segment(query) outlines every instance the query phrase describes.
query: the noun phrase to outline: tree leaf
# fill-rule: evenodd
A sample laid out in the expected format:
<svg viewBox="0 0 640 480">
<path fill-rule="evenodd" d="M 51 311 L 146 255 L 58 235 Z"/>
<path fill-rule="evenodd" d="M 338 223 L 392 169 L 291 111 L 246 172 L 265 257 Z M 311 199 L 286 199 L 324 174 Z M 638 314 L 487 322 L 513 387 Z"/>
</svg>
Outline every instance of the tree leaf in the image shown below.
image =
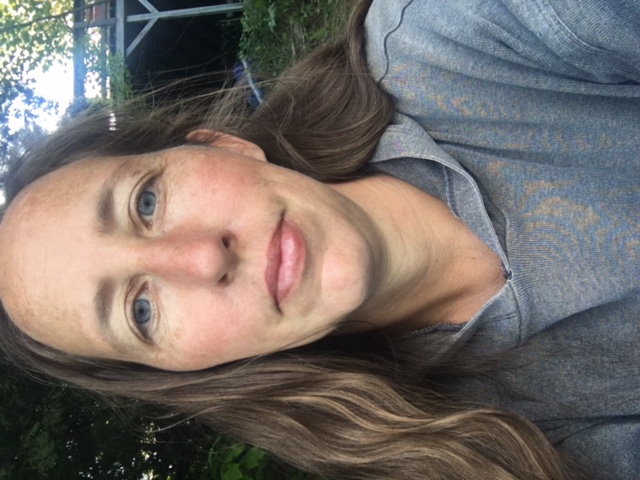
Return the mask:
<svg viewBox="0 0 640 480">
<path fill-rule="evenodd" d="M 247 451 L 245 455 L 242 457 L 241 464 L 246 470 L 252 470 L 261 467 L 267 454 L 263 450 L 253 447 Z"/>
<path fill-rule="evenodd" d="M 240 469 L 239 464 L 229 464 L 222 473 L 222 480 L 244 480 L 244 475 Z"/>
</svg>

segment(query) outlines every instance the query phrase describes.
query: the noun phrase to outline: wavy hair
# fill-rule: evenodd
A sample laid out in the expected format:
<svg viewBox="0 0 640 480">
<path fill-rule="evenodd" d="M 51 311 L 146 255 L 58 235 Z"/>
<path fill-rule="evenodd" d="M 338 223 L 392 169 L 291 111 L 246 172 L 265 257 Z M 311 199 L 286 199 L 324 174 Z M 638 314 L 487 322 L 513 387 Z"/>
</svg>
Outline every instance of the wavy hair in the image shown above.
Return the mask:
<svg viewBox="0 0 640 480">
<path fill-rule="evenodd" d="M 162 405 L 174 412 L 203 420 L 218 431 L 267 450 L 298 468 L 330 478 L 378 480 L 399 478 L 523 480 L 566 479 L 571 477 L 558 453 L 532 423 L 512 413 L 454 403 L 440 391 L 444 365 L 437 365 L 438 381 L 431 375 L 411 376 L 410 361 L 379 333 L 328 338 L 307 346 L 193 372 L 170 372 L 130 363 L 73 356 L 41 344 L 19 330 L 4 311 L 0 315 L 0 349 L 8 360 L 30 371 L 48 375 L 110 397 L 128 397 Z M 274 83 L 265 102 L 255 112 L 247 106 L 245 89 L 240 87 L 178 100 L 168 105 L 95 112 L 72 121 L 25 154 L 8 176 L 6 187 L 8 201 L 38 177 L 79 159 L 103 155 L 114 156 L 144 153 L 186 144 L 186 133 L 200 127 L 241 136 L 261 146 L 271 162 L 303 172 L 321 181 L 345 181 L 361 175 L 393 113 L 393 100 L 377 86 L 369 74 L 364 54 L 363 21 L 369 1 L 357 4 L 344 38 L 309 55 Z"/>
</svg>

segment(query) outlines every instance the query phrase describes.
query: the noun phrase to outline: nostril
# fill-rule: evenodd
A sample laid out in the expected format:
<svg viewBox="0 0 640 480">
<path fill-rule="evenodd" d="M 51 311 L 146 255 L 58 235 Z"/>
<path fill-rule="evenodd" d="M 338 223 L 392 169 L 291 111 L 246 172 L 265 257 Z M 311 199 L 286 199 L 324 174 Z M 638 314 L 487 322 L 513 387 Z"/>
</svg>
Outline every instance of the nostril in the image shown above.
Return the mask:
<svg viewBox="0 0 640 480">
<path fill-rule="evenodd" d="M 231 241 L 230 237 L 224 236 L 222 238 L 222 243 L 225 248 L 229 248 L 231 243 Z"/>
<path fill-rule="evenodd" d="M 225 274 L 220 278 L 219 282 L 222 284 L 227 284 L 228 282 L 228 278 L 227 274 Z"/>
</svg>

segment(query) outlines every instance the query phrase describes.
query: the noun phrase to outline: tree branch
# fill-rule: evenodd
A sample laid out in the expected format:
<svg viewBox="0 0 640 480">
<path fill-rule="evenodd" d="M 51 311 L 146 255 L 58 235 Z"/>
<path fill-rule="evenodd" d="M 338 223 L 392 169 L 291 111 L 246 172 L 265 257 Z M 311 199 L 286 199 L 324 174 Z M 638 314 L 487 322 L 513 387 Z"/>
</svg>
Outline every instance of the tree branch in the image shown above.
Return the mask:
<svg viewBox="0 0 640 480">
<path fill-rule="evenodd" d="M 72 9 L 58 14 L 41 17 L 35 19 L 31 21 L 6 27 L 0 28 L 0 34 L 10 31 L 30 26 L 35 24 L 39 22 L 56 19 L 62 18 L 68 15 L 91 8 L 98 5 L 104 4 L 109 2 L 111 0 L 98 0 L 98 1 L 88 4 L 82 7 Z"/>
</svg>

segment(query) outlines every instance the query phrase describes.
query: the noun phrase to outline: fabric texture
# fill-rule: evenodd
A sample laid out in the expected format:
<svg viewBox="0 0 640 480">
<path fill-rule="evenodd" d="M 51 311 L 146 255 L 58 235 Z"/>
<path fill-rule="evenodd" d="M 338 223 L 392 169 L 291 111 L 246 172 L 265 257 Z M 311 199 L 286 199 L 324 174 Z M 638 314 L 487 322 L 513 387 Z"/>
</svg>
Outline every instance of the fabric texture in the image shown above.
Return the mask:
<svg viewBox="0 0 640 480">
<path fill-rule="evenodd" d="M 443 200 L 502 260 L 507 285 L 464 325 L 440 325 L 411 334 L 401 342 L 418 351 L 425 342 L 440 342 L 440 354 L 450 354 L 463 346 L 471 356 L 485 357 L 525 345 L 529 361 L 487 378 L 460 380 L 452 388 L 464 398 L 510 410 L 533 420 L 552 442 L 601 479 L 640 479 L 640 1 L 595 0 L 374 0 L 366 21 L 368 62 L 375 79 L 395 98 L 397 111 L 373 158 L 373 168 L 402 179 Z"/>
</svg>

